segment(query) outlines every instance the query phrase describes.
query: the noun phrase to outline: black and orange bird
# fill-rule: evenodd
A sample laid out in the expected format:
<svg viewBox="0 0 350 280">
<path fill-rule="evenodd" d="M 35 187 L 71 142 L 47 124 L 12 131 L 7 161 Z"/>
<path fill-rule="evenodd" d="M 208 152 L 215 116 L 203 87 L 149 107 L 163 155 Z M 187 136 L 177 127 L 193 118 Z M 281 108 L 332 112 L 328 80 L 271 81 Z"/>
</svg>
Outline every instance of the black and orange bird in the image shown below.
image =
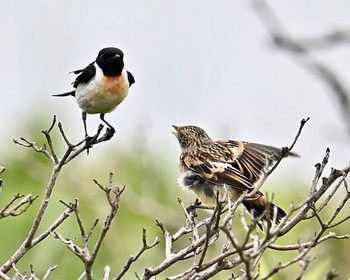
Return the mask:
<svg viewBox="0 0 350 280">
<path fill-rule="evenodd" d="M 245 192 L 251 192 L 261 181 L 264 175 L 264 171 L 274 163 L 282 154 L 282 150 L 271 146 L 240 141 L 228 140 L 221 140 L 213 141 L 202 128 L 195 126 L 173 126 L 175 130 L 172 132 L 177 138 L 182 151 L 179 165 L 180 175 L 178 179 L 179 185 L 194 192 L 205 206 L 211 207 L 215 207 L 218 200 L 217 195 L 221 200 L 225 194 L 229 195 L 231 201 L 234 201 Z M 259 221 L 259 228 L 262 220 L 267 220 L 267 213 L 271 219 L 278 223 L 287 215 L 281 208 L 268 201 L 262 192 L 258 191 L 251 197 L 241 201 L 250 214 Z M 299 156 L 292 152 L 288 152 L 285 156 Z"/>
<path fill-rule="evenodd" d="M 101 49 L 95 61 L 89 64 L 86 68 L 71 72 L 78 75 L 72 84 L 75 89 L 72 91 L 65 93 L 53 95 L 54 96 L 74 96 L 79 106 L 82 110 L 82 117 L 84 126 L 86 141 L 89 148 L 89 139 L 87 129 L 86 120 L 87 114 L 100 114 L 100 118 L 107 126 L 108 138 L 111 138 L 115 134 L 115 129 L 105 119 L 105 114 L 112 111 L 125 99 L 128 94 L 130 86 L 136 82 L 132 74 L 124 69 L 124 53 L 119 48 L 111 47 Z"/>
</svg>

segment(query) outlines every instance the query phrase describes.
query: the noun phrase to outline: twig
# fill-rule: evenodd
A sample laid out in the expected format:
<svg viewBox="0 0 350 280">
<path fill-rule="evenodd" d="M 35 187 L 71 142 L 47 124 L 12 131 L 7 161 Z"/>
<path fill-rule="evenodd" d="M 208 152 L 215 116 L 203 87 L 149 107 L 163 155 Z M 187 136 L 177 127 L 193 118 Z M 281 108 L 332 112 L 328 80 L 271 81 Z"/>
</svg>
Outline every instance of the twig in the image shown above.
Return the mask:
<svg viewBox="0 0 350 280">
<path fill-rule="evenodd" d="M 0 176 L 6 169 L 4 166 L 0 165 Z M 1 192 L 3 188 L 3 181 L 0 177 L 0 195 L 1 193 Z"/>
<path fill-rule="evenodd" d="M 4 166 L 0 165 L 0 176 L 6 169 Z"/>
<path fill-rule="evenodd" d="M 3 218 L 10 216 L 16 216 L 20 215 L 26 211 L 38 197 L 39 196 L 36 196 L 32 197 L 32 195 L 28 195 L 24 197 L 25 196 L 18 193 L 4 206 L 4 208 L 0 210 L 0 219 Z M 19 199 L 20 199 L 21 198 L 23 199 L 16 204 L 17 205 L 11 206 Z M 12 207 L 10 210 L 9 208 L 12 206 Z"/>
<path fill-rule="evenodd" d="M 11 280 L 11 278 L 9 277 L 4 273 L 0 271 L 0 275 L 1 279 L 6 280 Z"/>
<path fill-rule="evenodd" d="M 270 174 L 275 170 L 285 156 L 287 156 L 288 152 L 292 151 L 295 145 L 298 140 L 305 125 L 310 119 L 309 117 L 308 117 L 301 120 L 299 128 L 297 133 L 292 143 L 289 147 L 282 149 L 282 153 L 279 158 L 273 166 L 267 171 L 266 175 L 260 184 L 262 185 Z"/>
<path fill-rule="evenodd" d="M 333 184 L 338 178 L 343 176 L 343 174 L 348 174 L 350 171 L 350 165 L 341 170 L 337 170 L 333 169 L 327 179 L 323 180 L 321 185 L 318 190 L 314 192 L 310 192 L 310 195 L 305 202 L 304 201 L 301 205 L 302 208 L 300 212 L 293 218 L 281 229 L 280 234 L 283 235 L 287 233 L 289 231 L 297 224 L 302 220 L 305 218 L 307 212 L 311 209 L 312 205 L 313 204 L 317 202 L 321 197 Z M 316 176 L 320 176 L 320 175 L 317 171 L 315 175 Z M 314 188 L 313 184 L 310 188 Z"/>
<path fill-rule="evenodd" d="M 59 266 L 55 265 L 54 266 L 50 266 L 42 279 L 42 280 L 46 280 L 50 278 L 49 277 L 51 273 L 52 272 Z"/>
<path fill-rule="evenodd" d="M 172 246 L 172 242 L 173 240 L 171 235 L 168 230 L 164 227 L 163 223 L 157 220 L 156 219 L 156 224 L 162 231 L 165 238 L 165 259 L 170 258 L 173 252 Z"/>
<path fill-rule="evenodd" d="M 198 228 L 197 228 L 195 220 L 194 213 L 193 211 L 187 211 L 187 210 L 185 206 L 180 198 L 177 198 L 178 202 L 180 205 L 186 217 L 187 221 L 187 222 L 189 225 L 193 234 L 193 238 L 194 240 L 198 240 L 199 238 Z"/>
<path fill-rule="evenodd" d="M 49 145 L 50 152 L 48 152 L 49 158 L 56 164 L 60 163 L 59 162 L 59 160 L 55 151 L 52 140 L 51 136 L 51 132 L 55 126 L 56 122 L 56 115 L 54 115 L 52 123 L 50 127 L 46 130 L 42 130 L 42 132 L 45 136 L 47 141 L 48 147 Z"/>
<path fill-rule="evenodd" d="M 36 245 L 46 238 L 51 232 L 55 230 L 70 216 L 73 211 L 71 208 L 68 208 L 42 233 L 35 238 L 34 238 L 32 242 L 32 246 L 34 246 Z"/>
<path fill-rule="evenodd" d="M 152 243 L 148 245 L 147 242 L 147 238 L 146 229 L 143 229 L 142 240 L 143 246 L 135 256 L 131 256 L 128 260 L 122 271 L 121 271 L 119 275 L 112 279 L 115 280 L 120 280 L 130 268 L 133 263 L 136 262 L 145 251 L 151 249 L 157 245 L 158 245 L 160 241 L 159 240 L 156 236 L 155 240 Z"/>
<path fill-rule="evenodd" d="M 199 268 L 203 264 L 209 245 L 210 239 L 213 234 L 217 234 L 218 236 L 218 226 L 222 209 L 222 205 L 223 203 L 219 201 L 219 196 L 217 193 L 217 203 L 215 208 L 209 221 L 206 225 L 206 232 L 205 234 L 206 238 L 200 259 L 197 265 Z M 213 227 L 214 224 L 214 229 Z"/>
<path fill-rule="evenodd" d="M 110 270 L 110 266 L 105 266 L 103 278 L 103 280 L 109 280 Z"/>
<path fill-rule="evenodd" d="M 290 35 L 280 20 L 267 3 L 267 1 L 260 0 L 258 1 L 253 1 L 255 10 L 258 16 L 271 38 L 274 45 L 292 55 L 296 62 L 316 75 L 329 87 L 330 87 L 335 97 L 343 117 L 345 126 L 349 135 L 350 135 L 350 94 L 349 90 L 331 68 L 327 65 L 320 62 L 319 60 L 312 56 L 311 52 L 319 47 L 332 46 L 342 43 L 349 42 L 349 36 L 350 32 L 347 30 L 336 30 L 318 38 L 305 39 L 296 38 Z"/>
<path fill-rule="evenodd" d="M 287 251 L 300 250 L 300 248 L 304 248 L 312 246 L 314 247 L 325 241 L 329 239 L 349 239 L 349 235 L 346 235 L 338 236 L 333 232 L 331 232 L 324 236 L 317 241 L 317 243 L 307 242 L 298 244 L 282 245 L 270 244 L 268 247 L 271 249 L 279 251 Z"/>
<path fill-rule="evenodd" d="M 37 146 L 35 142 L 28 140 L 22 136 L 19 141 L 17 140 L 13 140 L 15 144 L 33 149 L 33 150 L 46 156 L 53 163 L 52 171 L 49 179 L 38 211 L 30 229 L 25 239 L 21 245 L 5 263 L 0 268 L 0 272 L 6 273 L 11 269 L 13 264 L 18 262 L 29 250 L 49 235 L 50 231 L 56 228 L 70 215 L 72 208 L 64 212 L 59 219 L 54 222 L 49 229 L 45 231 L 37 237 L 35 237 L 44 217 L 48 206 L 51 200 L 54 188 L 55 188 L 57 179 L 64 165 L 65 165 L 80 154 L 87 149 L 86 145 L 80 148 L 79 148 L 86 140 L 82 141 L 74 145 L 70 143 L 64 131 L 61 123 L 57 124 L 60 134 L 67 146 L 66 150 L 60 160 L 55 150 L 51 134 L 57 123 L 56 117 L 55 115 L 48 129 L 42 131 L 46 139 L 46 143 L 42 146 Z M 10 209 L 16 200 L 20 198 L 19 193 L 6 205 L 4 209 L 0 210 L 0 219 L 6 216 L 15 216 L 21 214 L 27 210 L 29 206 L 33 203 L 37 196 L 28 195 Z M 100 126 L 97 132 L 93 137 L 91 144 L 95 145 L 110 139 L 106 134 L 99 137 L 99 136 L 104 126 Z M 95 258 L 100 245 L 98 245 L 93 254 L 93 258 Z M 1 172 L 3 172 L 3 168 L 1 168 Z"/>
<path fill-rule="evenodd" d="M 87 232 L 83 224 L 83 221 L 80 215 L 78 200 L 77 198 L 75 204 L 70 204 L 69 206 L 72 211 L 74 211 L 76 218 L 80 231 L 80 233 L 83 243 L 82 247 L 75 244 L 75 242 L 67 238 L 65 238 L 57 232 L 52 233 L 54 237 L 64 243 L 68 248 L 74 254 L 84 263 L 85 270 L 81 277 L 86 277 L 86 279 L 91 280 L 93 279 L 93 273 L 92 269 L 96 259 L 106 235 L 110 228 L 111 224 L 115 217 L 118 211 L 120 198 L 125 188 L 120 189 L 117 187 L 113 187 L 113 175 L 111 172 L 109 175 L 109 184 L 107 188 L 103 186 L 95 180 L 94 181 L 97 186 L 104 192 L 110 206 L 110 211 L 104 223 L 104 226 L 100 232 L 96 242 L 92 251 L 89 250 L 89 240 L 96 228 L 99 219 L 96 219 L 89 231 Z"/>
</svg>

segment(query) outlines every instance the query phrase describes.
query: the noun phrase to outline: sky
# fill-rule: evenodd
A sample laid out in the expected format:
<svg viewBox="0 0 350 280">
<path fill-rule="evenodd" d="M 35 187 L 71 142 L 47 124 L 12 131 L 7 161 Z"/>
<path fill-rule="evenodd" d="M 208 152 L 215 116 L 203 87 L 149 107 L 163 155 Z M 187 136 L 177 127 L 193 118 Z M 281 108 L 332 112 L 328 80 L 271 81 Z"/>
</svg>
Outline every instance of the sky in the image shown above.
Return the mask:
<svg viewBox="0 0 350 280">
<path fill-rule="evenodd" d="M 163 1 L 159 0 L 137 1 L 43 1 L 19 1 L 3 0 L 1 4 L 0 33 L 2 40 L 0 47 L 1 95 L 0 110 L 1 154 L 13 147 L 12 138 L 23 136 L 24 126 L 39 116 L 50 122 L 54 114 L 63 124 L 69 136 L 80 140 L 84 134 L 80 110 L 73 98 L 55 98 L 50 95 L 72 90 L 71 83 L 75 78 L 71 71 L 85 67 L 95 59 L 99 50 L 109 46 L 119 47 L 125 52 L 125 66 L 134 76 L 136 80 L 124 102 L 105 119 L 117 129 L 117 139 L 105 144 L 103 151 L 108 153 L 108 145 L 129 144 L 130 140 L 144 142 L 150 147 L 170 156 L 175 166 L 179 152 L 178 144 L 171 132 L 171 124 L 180 125 L 194 124 L 202 127 L 215 139 L 229 138 L 272 145 L 280 147 L 289 145 L 293 140 L 302 119 L 306 117 L 310 118 L 295 148 L 302 158 L 283 163 L 282 173 L 311 182 L 314 171 L 314 164 L 322 159 L 326 146 L 331 148 L 331 166 L 342 169 L 350 160 L 349 137 L 345 132 L 345 126 L 331 91 L 322 81 L 296 63 L 291 56 L 274 48 L 265 29 L 253 8 L 252 1 L 241 0 L 221 1 Z M 350 1 L 303 0 L 287 1 L 271 1 L 270 5 L 290 34 L 301 37 L 318 36 L 338 28 L 350 30 Z M 350 91 L 350 43 L 332 48 L 320 50 L 314 54 L 321 61 L 332 67 Z M 100 122 L 97 115 L 88 116 L 88 129 L 93 132 Z M 88 160 L 93 161 L 101 157 L 101 153 L 91 153 Z"/>
</svg>

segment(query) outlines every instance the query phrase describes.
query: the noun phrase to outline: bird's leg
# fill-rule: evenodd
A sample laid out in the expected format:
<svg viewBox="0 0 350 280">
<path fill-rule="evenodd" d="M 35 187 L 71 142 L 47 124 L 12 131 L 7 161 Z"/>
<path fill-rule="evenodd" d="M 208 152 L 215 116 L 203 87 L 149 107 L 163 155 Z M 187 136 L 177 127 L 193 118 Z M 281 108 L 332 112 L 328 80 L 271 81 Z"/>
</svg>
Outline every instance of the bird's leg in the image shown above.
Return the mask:
<svg viewBox="0 0 350 280">
<path fill-rule="evenodd" d="M 115 132 L 115 130 L 104 118 L 105 114 L 100 114 L 100 119 L 108 126 L 107 131 L 106 139 L 108 140 L 112 138 Z"/>
<path fill-rule="evenodd" d="M 82 113 L 82 117 L 84 126 L 85 136 L 86 146 L 87 154 L 89 154 L 89 148 L 93 147 L 92 146 L 91 141 L 90 142 L 91 138 L 91 137 L 88 136 L 87 129 L 86 121 L 87 117 L 87 113 L 83 111 Z"/>
</svg>

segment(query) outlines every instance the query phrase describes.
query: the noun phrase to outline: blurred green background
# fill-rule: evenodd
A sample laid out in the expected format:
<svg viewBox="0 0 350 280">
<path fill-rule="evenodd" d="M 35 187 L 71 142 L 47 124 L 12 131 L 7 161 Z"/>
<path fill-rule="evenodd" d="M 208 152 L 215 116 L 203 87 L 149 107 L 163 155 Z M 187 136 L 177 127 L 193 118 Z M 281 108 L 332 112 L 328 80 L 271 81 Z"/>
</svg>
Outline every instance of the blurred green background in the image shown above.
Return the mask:
<svg viewBox="0 0 350 280">
<path fill-rule="evenodd" d="M 119 211 L 105 240 L 94 267 L 95 279 L 101 279 L 105 265 L 111 266 L 111 276 L 120 272 L 129 257 L 136 254 L 142 245 L 142 228 L 147 229 L 147 242 L 152 243 L 157 236 L 161 241 L 159 245 L 143 254 L 141 258 L 133 265 L 124 279 L 136 279 L 135 273 L 141 276 L 145 268 L 158 265 L 164 258 L 164 241 L 161 231 L 154 223 L 157 218 L 172 233 L 184 225 L 184 215 L 177 202 L 177 197 L 181 197 L 187 206 L 194 198 L 193 194 L 177 187 L 177 158 L 173 158 L 161 147 L 155 147 L 138 137 L 127 143 L 118 143 L 118 131 L 112 140 L 94 147 L 89 156 L 84 153 L 63 168 L 39 232 L 43 230 L 66 209 L 58 200 L 70 202 L 79 197 L 81 214 L 87 229 L 97 217 L 100 221 L 91 240 L 91 248 L 109 210 L 108 204 L 102 191 L 93 182 L 93 178 L 107 186 L 109 173 L 113 171 L 115 186 L 127 186 L 122 196 Z M 4 263 L 18 247 L 26 236 L 36 213 L 52 168 L 51 162 L 42 155 L 31 150 L 11 143 L 6 143 L 8 148 L 0 160 L 7 169 L 3 175 L 4 189 L 0 195 L 0 205 L 2 206 L 17 193 L 39 195 L 39 199 L 22 216 L 0 220 L 0 262 Z M 83 271 L 83 266 L 79 259 L 75 256 L 59 241 L 50 236 L 26 255 L 17 265 L 20 271 L 29 271 L 29 265 L 33 263 L 35 271 L 41 278 L 50 265 L 59 265 L 52 275 L 51 279 L 77 279 Z M 340 279 L 345 279 L 348 274 L 348 256 L 349 240 L 329 240 L 310 253 L 315 257 L 306 274 L 304 279 L 325 279 L 325 275 L 332 267 L 341 273 Z M 291 204 L 301 202 L 306 196 L 308 182 L 299 182 L 295 179 L 279 177 L 273 174 L 262 190 L 275 194 L 275 202 L 287 211 Z M 278 241 L 279 244 L 289 244 L 308 241 L 318 228 L 317 223 L 306 221 L 295 228 L 292 232 Z M 40 131 L 48 127 L 51 120 L 33 120 L 31 125 L 25 127 L 16 137 L 23 136 L 30 140 L 35 140 L 39 146 L 46 142 Z M 285 262 L 297 254 L 268 250 L 261 261 L 260 271 L 262 276 L 279 262 Z M 67 238 L 74 239 L 77 244 L 81 244 L 75 217 L 71 216 L 59 227 L 58 232 Z M 181 272 L 191 265 L 191 261 L 182 261 L 161 275 L 159 279 Z M 288 279 L 299 271 L 298 264 L 277 274 L 273 279 Z M 53 133 L 55 146 L 61 155 L 64 145 L 56 129 Z M 219 240 L 209 251 L 208 258 L 220 252 L 223 240 Z M 235 234 L 242 235 L 242 226 L 238 214 L 233 224 Z M 349 234 L 349 222 L 333 230 L 339 235 Z M 212 279 L 226 279 L 232 274 L 240 274 L 238 269 L 221 273 Z M 174 250 L 179 249 L 189 242 L 186 236 L 175 243 Z M 207 217 L 208 213 L 200 213 L 199 219 Z"/>
</svg>

